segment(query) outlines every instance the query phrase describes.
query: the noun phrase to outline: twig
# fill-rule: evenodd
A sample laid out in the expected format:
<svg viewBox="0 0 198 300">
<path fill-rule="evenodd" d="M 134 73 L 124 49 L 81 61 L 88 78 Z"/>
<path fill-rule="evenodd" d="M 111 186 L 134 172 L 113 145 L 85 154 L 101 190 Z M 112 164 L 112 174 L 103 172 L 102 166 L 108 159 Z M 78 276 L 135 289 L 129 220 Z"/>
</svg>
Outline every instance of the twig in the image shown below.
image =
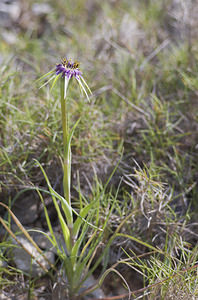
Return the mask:
<svg viewBox="0 0 198 300">
<path fill-rule="evenodd" d="M 134 109 L 140 113 L 141 114 L 146 115 L 144 116 L 148 116 L 150 115 L 143 110 L 131 102 L 130 103 L 129 99 L 119 92 L 117 89 L 113 88 L 112 91 L 112 92 L 118 96 L 123 100 Z"/>
<path fill-rule="evenodd" d="M 170 40 L 168 39 L 166 39 L 148 56 L 146 58 L 141 65 L 139 69 L 140 69 L 141 72 L 144 68 L 144 67 L 146 64 L 147 63 L 151 60 L 162 50 L 170 43 Z"/>
</svg>

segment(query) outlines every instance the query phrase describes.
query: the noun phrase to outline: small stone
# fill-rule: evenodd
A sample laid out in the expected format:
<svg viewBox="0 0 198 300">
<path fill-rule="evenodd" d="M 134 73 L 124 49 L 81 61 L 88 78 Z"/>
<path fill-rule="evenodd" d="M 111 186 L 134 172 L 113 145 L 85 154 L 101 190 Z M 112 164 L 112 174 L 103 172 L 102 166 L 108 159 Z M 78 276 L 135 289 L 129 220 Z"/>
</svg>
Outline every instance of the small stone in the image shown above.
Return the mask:
<svg viewBox="0 0 198 300">
<path fill-rule="evenodd" d="M 16 43 L 17 42 L 17 38 L 16 34 L 10 31 L 6 30 L 4 31 L 3 32 L 2 30 L 1 35 L 3 39 L 7 44 L 12 45 Z"/>
<path fill-rule="evenodd" d="M 15 263 L 17 268 L 32 275 L 34 277 L 43 275 L 45 272 L 33 258 L 22 248 L 21 248 L 15 240 L 13 240 L 13 244 L 18 245 L 18 247 L 12 249 L 12 257 Z M 49 264 L 44 258 L 28 240 L 24 237 L 18 235 L 17 238 L 20 242 L 46 269 L 47 269 L 51 268 Z M 54 253 L 50 251 L 43 251 L 43 253 L 52 264 L 54 264 L 55 260 Z"/>
<path fill-rule="evenodd" d="M 4 11 L 3 12 L 0 8 L 0 26 L 3 27 L 10 27 L 12 23 L 8 13 Z"/>
<path fill-rule="evenodd" d="M 17 21 L 20 15 L 21 11 L 20 5 L 19 1 L 10 1 L 12 2 L 1 1 L 0 4 L 0 14 L 3 15 L 1 14 L 7 15 L 7 19 L 9 19 L 14 22 Z M 4 23 L 3 25 L 5 26 Z"/>
<path fill-rule="evenodd" d="M 46 249 L 50 250 L 48 249 L 52 250 L 51 248 L 53 247 L 50 241 L 44 234 L 37 232 L 32 232 L 31 235 L 34 240 L 38 246 L 42 249 Z"/>
<path fill-rule="evenodd" d="M 98 298 L 96 299 L 104 298 L 105 296 L 105 295 L 102 289 L 100 288 L 97 289 L 89 294 L 90 295 L 85 296 L 85 300 L 89 300 L 93 298 Z M 87 279 L 84 283 L 82 288 L 81 291 L 86 290 L 88 288 L 97 284 L 97 282 L 94 278 L 93 275 L 92 275 L 87 278 Z"/>
<path fill-rule="evenodd" d="M 55 247 L 54 248 L 50 241 L 44 234 L 37 232 L 32 232 L 31 235 L 32 236 L 34 240 L 41 249 L 47 249 L 51 251 L 55 254 L 57 254 L 57 251 Z M 60 250 L 64 249 L 64 252 L 67 253 L 67 251 L 64 239 L 62 234 L 59 233 L 54 230 L 54 234 Z M 49 235 L 50 237 L 50 234 Z"/>
<path fill-rule="evenodd" d="M 16 201 L 13 208 L 13 212 L 22 224 L 25 225 L 31 224 L 35 222 L 35 221 L 38 217 L 37 211 L 38 201 L 34 196 L 30 195 L 16 200 Z"/>
<path fill-rule="evenodd" d="M 11 300 L 11 298 L 6 295 L 2 292 L 0 294 L 0 300 Z"/>
<path fill-rule="evenodd" d="M 35 16 L 41 16 L 50 14 L 52 12 L 52 8 L 49 4 L 45 3 L 34 3 L 32 6 L 32 11 Z"/>
</svg>

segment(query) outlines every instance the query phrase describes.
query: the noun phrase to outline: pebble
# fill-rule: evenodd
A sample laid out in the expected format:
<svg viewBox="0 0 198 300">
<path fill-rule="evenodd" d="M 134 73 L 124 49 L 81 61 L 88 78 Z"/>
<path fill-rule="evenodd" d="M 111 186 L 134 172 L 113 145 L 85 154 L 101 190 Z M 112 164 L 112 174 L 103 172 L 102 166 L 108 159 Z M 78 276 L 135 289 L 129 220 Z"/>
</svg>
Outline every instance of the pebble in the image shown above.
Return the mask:
<svg viewBox="0 0 198 300">
<path fill-rule="evenodd" d="M 21 248 L 15 240 L 12 240 L 13 244 L 17 245 L 17 247 L 12 249 L 11 253 L 12 257 L 13 260 L 17 268 L 35 277 L 45 274 L 45 272 L 33 258 L 22 248 Z M 35 248 L 25 237 L 17 235 L 17 238 L 30 253 L 47 269 L 51 268 L 50 267 L 49 263 L 42 257 Z M 42 252 L 44 253 L 44 254 L 53 265 L 55 261 L 55 257 L 53 252 L 48 250 Z"/>
</svg>

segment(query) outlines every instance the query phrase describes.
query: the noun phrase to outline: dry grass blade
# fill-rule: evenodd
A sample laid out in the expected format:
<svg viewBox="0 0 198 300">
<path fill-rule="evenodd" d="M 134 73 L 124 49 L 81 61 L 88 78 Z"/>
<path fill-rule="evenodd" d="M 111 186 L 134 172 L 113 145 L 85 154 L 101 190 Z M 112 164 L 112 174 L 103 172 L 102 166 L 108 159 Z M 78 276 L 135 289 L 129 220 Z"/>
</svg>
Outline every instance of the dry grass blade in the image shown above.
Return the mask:
<svg viewBox="0 0 198 300">
<path fill-rule="evenodd" d="M 43 251 L 42 251 L 31 237 L 27 231 L 23 226 L 18 219 L 14 214 L 9 208 L 8 206 L 0 202 L 0 205 L 7 209 L 7 210 L 12 217 L 18 227 L 23 233 L 25 236 L 29 241 L 36 249 L 42 256 L 50 266 L 52 268 L 56 270 L 55 266 L 53 265 L 43 253 Z M 6 229 L 7 230 L 9 229 L 8 233 L 10 231 L 11 231 L 7 226 L 3 220 L 2 217 L 0 220 L 2 224 Z M 16 236 L 15 239 L 17 242 L 18 242 L 18 238 L 17 241 L 16 239 Z M 12 233 L 13 235 L 15 236 L 14 233 Z M 48 273 L 48 270 L 47 271 Z"/>
<path fill-rule="evenodd" d="M 19 240 L 13 232 L 6 224 L 2 218 L 0 216 L 0 221 L 4 227 L 7 231 L 13 238 L 18 244 L 19 245 L 23 248 L 26 252 L 27 253 L 35 260 L 44 271 L 45 272 L 47 273 L 48 271 L 46 267 L 42 265 L 42 263 L 27 249 L 26 248 Z"/>
</svg>

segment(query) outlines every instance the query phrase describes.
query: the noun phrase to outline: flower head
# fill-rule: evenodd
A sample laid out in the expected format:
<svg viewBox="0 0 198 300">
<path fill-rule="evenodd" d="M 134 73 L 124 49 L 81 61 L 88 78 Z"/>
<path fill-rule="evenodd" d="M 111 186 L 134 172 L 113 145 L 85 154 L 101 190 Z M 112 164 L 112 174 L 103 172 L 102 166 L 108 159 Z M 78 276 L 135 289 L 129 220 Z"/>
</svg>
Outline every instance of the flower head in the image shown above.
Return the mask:
<svg viewBox="0 0 198 300">
<path fill-rule="evenodd" d="M 71 60 L 63 59 L 61 64 L 57 64 L 56 67 L 56 75 L 58 75 L 62 73 L 62 77 L 66 77 L 65 76 L 69 79 L 73 77 L 74 76 L 78 81 L 81 75 L 82 77 L 82 73 L 79 69 L 79 63 L 76 61 L 72 62 Z"/>
<path fill-rule="evenodd" d="M 79 85 L 81 90 L 86 96 L 89 101 L 89 98 L 88 93 L 92 94 L 91 93 L 91 91 L 85 80 L 82 75 L 82 73 L 79 69 L 79 63 L 76 61 L 72 62 L 72 61 L 67 59 L 63 59 L 61 63 L 56 65 L 56 67 L 52 70 L 46 74 L 42 76 L 39 80 L 49 78 L 40 88 L 46 85 L 52 80 L 53 80 L 52 86 L 51 89 L 53 88 L 59 78 L 62 77 L 62 80 L 64 80 L 64 98 L 66 97 L 67 87 L 68 89 L 68 84 L 71 78 L 74 77 L 77 81 Z"/>
</svg>

